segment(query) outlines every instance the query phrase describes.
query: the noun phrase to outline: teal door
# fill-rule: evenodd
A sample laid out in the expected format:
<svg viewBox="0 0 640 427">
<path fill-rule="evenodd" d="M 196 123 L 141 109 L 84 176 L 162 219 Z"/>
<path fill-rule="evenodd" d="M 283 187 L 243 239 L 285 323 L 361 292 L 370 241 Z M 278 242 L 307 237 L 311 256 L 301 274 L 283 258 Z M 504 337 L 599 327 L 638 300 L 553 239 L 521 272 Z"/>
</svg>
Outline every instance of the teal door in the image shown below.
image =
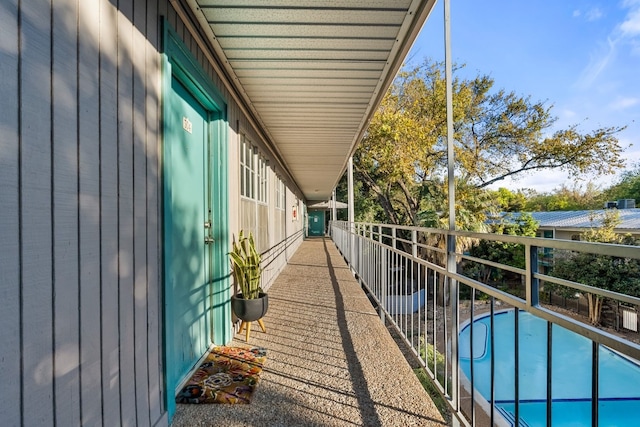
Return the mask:
<svg viewBox="0 0 640 427">
<path fill-rule="evenodd" d="M 179 386 L 212 344 L 227 344 L 232 338 L 231 309 L 230 305 L 231 291 L 230 266 L 227 253 L 229 249 L 228 188 L 228 168 L 226 104 L 207 75 L 179 37 L 165 21 L 165 47 L 163 67 L 163 220 L 163 295 L 164 365 L 166 406 L 170 421 L 176 409 L 175 395 Z"/>
<path fill-rule="evenodd" d="M 309 223 L 308 226 L 308 236 L 324 236 L 325 228 L 325 222 L 324 211 L 309 211 L 308 216 Z"/>
<path fill-rule="evenodd" d="M 175 404 L 173 398 L 175 389 L 188 372 L 208 349 L 212 336 L 211 272 L 212 238 L 210 234 L 211 222 L 209 163 L 211 148 L 209 113 L 191 94 L 179 80 L 172 76 L 171 89 L 166 95 L 164 157 L 164 238 L 165 294 L 165 350 L 167 386 L 170 415 Z"/>
</svg>

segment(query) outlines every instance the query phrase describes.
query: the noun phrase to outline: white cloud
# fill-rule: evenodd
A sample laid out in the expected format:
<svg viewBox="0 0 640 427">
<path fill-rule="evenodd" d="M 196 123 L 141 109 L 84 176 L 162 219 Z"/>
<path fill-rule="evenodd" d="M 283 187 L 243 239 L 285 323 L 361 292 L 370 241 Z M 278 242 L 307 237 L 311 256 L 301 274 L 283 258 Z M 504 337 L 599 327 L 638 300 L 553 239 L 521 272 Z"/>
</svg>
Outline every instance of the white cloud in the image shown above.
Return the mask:
<svg viewBox="0 0 640 427">
<path fill-rule="evenodd" d="M 531 188 L 538 192 L 550 192 L 564 184 L 572 182 L 569 178 L 567 173 L 559 170 L 544 170 L 537 172 L 503 180 L 491 187 L 492 189 L 496 189 L 500 187 L 505 187 L 514 190 L 527 188 Z"/>
<path fill-rule="evenodd" d="M 626 97 L 619 97 L 610 104 L 609 107 L 614 110 L 623 110 L 640 104 L 640 99 L 636 98 Z"/>
<path fill-rule="evenodd" d="M 602 43 L 596 51 L 592 54 L 590 62 L 584 69 L 576 85 L 584 89 L 590 87 L 616 57 L 617 50 L 625 48 L 629 48 L 632 53 L 640 54 L 640 0 L 624 0 L 621 4 L 623 10 L 626 10 L 625 15 L 621 22 L 613 29 L 608 38 L 606 44 Z M 592 21 L 600 18 L 603 14 L 599 8 L 593 8 L 586 13 L 587 20 Z"/>
<path fill-rule="evenodd" d="M 586 14 L 586 19 L 591 22 L 597 20 L 603 16 L 603 15 L 602 11 L 598 8 L 597 7 L 590 9 Z"/>
<path fill-rule="evenodd" d="M 583 70 L 578 80 L 577 85 L 584 89 L 589 88 L 606 68 L 610 62 L 612 62 L 616 54 L 616 50 L 617 40 L 609 38 L 606 45 L 601 45 L 599 51 L 592 55 L 589 63 Z"/>
<path fill-rule="evenodd" d="M 583 13 L 583 11 L 579 9 L 574 10 L 572 15 L 575 19 L 576 18 L 584 16 L 585 20 L 590 22 L 595 21 L 599 19 L 603 16 L 603 13 L 601 9 L 597 7 L 595 7 Z"/>
<path fill-rule="evenodd" d="M 640 56 L 640 40 L 636 40 L 630 40 L 629 42 L 630 50 L 631 54 Z"/>
<path fill-rule="evenodd" d="M 640 8 L 636 8 L 629 11 L 629 12 L 620 26 L 620 30 L 623 37 L 627 37 L 631 38 L 640 35 Z"/>
<path fill-rule="evenodd" d="M 573 110 L 565 108 L 566 109 L 561 110 L 560 115 L 562 117 L 566 119 L 571 119 L 577 116 L 577 113 Z"/>
</svg>

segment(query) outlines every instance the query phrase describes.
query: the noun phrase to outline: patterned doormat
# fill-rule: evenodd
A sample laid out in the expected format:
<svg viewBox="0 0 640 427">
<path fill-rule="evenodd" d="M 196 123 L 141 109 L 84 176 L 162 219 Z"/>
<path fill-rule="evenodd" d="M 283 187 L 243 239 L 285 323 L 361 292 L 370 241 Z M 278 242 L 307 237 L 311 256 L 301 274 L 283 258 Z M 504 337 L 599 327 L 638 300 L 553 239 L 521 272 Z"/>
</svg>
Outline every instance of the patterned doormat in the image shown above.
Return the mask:
<svg viewBox="0 0 640 427">
<path fill-rule="evenodd" d="M 258 347 L 247 348 L 219 346 L 215 347 L 176 397 L 176 403 L 229 403 L 248 404 L 259 380 L 263 365 L 266 359 L 266 349 Z"/>
</svg>

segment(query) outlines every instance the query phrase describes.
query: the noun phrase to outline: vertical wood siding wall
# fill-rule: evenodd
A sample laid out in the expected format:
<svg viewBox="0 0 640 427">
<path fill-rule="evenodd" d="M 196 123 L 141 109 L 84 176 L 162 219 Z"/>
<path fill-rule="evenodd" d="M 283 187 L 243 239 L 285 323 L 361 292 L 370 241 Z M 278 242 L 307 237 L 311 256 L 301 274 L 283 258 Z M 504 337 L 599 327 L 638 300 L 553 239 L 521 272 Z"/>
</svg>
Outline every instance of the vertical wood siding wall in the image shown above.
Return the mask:
<svg viewBox="0 0 640 427">
<path fill-rule="evenodd" d="M 159 16 L 168 12 L 163 1 L 120 2 L 120 11 L 113 1 L 40 0 L 26 1 L 11 0 L 0 3 L 0 236 L 0 325 L 0 425 L 152 425 L 163 421 L 159 241 L 159 195 L 160 93 Z"/>
<path fill-rule="evenodd" d="M 112 0 L 3 0 L 0 4 L 0 304 L 0 423 L 4 426 L 27 425 L 140 425 L 167 425 L 162 375 L 161 244 L 161 181 L 159 159 L 162 126 L 160 121 L 161 21 L 164 16 L 182 38 L 228 102 L 227 118 L 232 125 L 246 120 L 167 0 L 116 1 Z M 237 189 L 237 125 L 229 128 L 231 192 Z M 287 235 L 300 231 L 303 221 L 291 222 L 288 210 Z M 231 198 L 231 226 L 237 225 L 238 200 Z M 287 210 L 293 194 L 288 193 Z"/>
</svg>

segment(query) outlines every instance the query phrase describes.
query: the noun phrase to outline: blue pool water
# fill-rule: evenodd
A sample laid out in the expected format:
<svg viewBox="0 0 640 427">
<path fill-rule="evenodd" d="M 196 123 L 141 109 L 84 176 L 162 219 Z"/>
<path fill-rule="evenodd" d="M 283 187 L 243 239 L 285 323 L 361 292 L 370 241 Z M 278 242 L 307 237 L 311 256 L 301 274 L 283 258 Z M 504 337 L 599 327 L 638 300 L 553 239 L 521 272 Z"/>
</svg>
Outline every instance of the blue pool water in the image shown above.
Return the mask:
<svg viewBox="0 0 640 427">
<path fill-rule="evenodd" d="M 591 381 L 592 345 L 590 340 L 554 324 L 552 338 L 552 426 L 557 427 L 591 426 Z M 546 427 L 547 361 L 547 322 L 526 312 L 519 312 L 519 353 L 520 357 L 519 410 L 521 419 L 530 427 Z M 599 358 L 599 426 L 640 426 L 640 367 L 637 363 L 610 350 L 600 345 Z M 514 310 L 496 314 L 494 318 L 495 334 L 495 395 L 496 405 L 503 414 L 515 413 L 514 395 Z M 472 359 L 474 368 L 474 387 L 490 402 L 490 368 L 491 364 L 490 331 L 490 319 L 487 315 L 474 321 L 473 344 L 469 344 L 471 327 L 467 324 L 460 333 L 460 362 L 463 373 L 469 380 Z"/>
</svg>

